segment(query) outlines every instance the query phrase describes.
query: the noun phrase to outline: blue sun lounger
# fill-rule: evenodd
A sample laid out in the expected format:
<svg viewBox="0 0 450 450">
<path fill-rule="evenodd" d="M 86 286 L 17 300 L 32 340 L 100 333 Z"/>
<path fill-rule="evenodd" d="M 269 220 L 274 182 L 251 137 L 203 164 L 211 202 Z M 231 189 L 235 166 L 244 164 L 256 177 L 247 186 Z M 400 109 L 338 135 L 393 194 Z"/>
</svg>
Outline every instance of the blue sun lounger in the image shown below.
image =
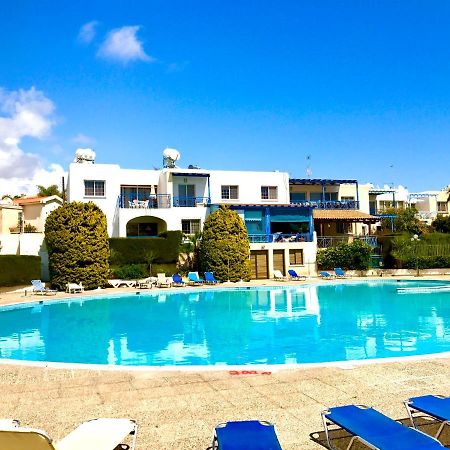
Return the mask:
<svg viewBox="0 0 450 450">
<path fill-rule="evenodd" d="M 334 449 L 331 443 L 329 425 L 334 424 L 347 431 L 353 436 L 347 448 L 349 450 L 356 439 L 373 449 L 380 450 L 444 450 L 445 448 L 438 440 L 416 429 L 407 427 L 384 415 L 373 408 L 357 405 L 348 405 L 346 406 L 333 407 L 326 411 L 322 412 L 322 416 L 327 442 L 330 449 Z"/>
<path fill-rule="evenodd" d="M 214 277 L 213 272 L 206 272 L 204 273 L 205 279 L 205 283 L 208 284 L 217 284 L 220 282 Z"/>
<path fill-rule="evenodd" d="M 429 416 L 441 422 L 442 422 L 435 436 L 438 439 L 446 425 L 450 425 L 450 397 L 431 395 L 423 395 L 425 396 L 413 397 L 406 401 L 405 404 L 413 427 L 417 428 L 414 415 L 417 417 L 421 415 Z"/>
<path fill-rule="evenodd" d="M 320 271 L 319 274 L 321 278 L 327 279 L 331 279 L 335 278 L 335 276 L 330 274 L 329 272 L 324 271 Z"/>
<path fill-rule="evenodd" d="M 173 286 L 180 287 L 185 285 L 185 283 L 182 278 L 180 274 L 177 273 L 172 275 L 173 285 Z"/>
<path fill-rule="evenodd" d="M 298 281 L 302 281 L 306 280 L 306 276 L 302 275 L 298 275 L 296 271 L 294 269 L 290 269 L 289 268 L 288 273 L 292 281 L 293 280 Z"/>
<path fill-rule="evenodd" d="M 217 425 L 214 431 L 214 435 L 212 449 L 225 450 L 282 450 L 276 434 L 274 425 L 263 421 L 252 420 L 250 421 L 233 421 Z"/>
</svg>

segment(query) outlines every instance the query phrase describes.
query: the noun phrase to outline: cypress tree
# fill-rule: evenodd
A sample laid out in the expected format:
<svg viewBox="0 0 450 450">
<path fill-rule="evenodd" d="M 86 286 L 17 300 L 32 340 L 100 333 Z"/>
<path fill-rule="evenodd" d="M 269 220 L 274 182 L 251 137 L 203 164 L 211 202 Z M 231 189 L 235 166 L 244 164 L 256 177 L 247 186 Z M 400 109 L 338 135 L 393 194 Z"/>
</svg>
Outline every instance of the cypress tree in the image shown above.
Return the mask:
<svg viewBox="0 0 450 450">
<path fill-rule="evenodd" d="M 106 217 L 99 207 L 93 203 L 71 202 L 63 205 L 50 213 L 45 223 L 45 238 L 49 256 L 49 268 L 52 285 L 60 290 L 64 290 L 67 283 L 72 282 L 82 282 L 85 288 L 91 289 L 106 285 L 109 271 L 109 246 Z"/>
<path fill-rule="evenodd" d="M 200 263 L 203 271 L 209 271 L 213 272 L 216 278 L 222 281 L 231 280 L 229 281 L 250 280 L 249 244 L 247 231 L 244 223 L 237 213 L 227 207 L 222 205 L 219 209 L 209 215 L 205 221 L 200 248 Z"/>
</svg>

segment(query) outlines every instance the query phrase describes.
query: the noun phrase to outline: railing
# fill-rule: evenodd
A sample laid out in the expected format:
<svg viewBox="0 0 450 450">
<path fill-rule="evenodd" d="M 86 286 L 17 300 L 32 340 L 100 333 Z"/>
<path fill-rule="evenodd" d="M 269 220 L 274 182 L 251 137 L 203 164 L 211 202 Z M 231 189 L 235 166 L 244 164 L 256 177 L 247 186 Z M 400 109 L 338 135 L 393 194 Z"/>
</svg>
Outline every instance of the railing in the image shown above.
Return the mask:
<svg viewBox="0 0 450 450">
<path fill-rule="evenodd" d="M 187 207 L 204 206 L 208 206 L 212 200 L 208 197 L 188 197 L 174 196 L 173 199 L 173 206 L 176 207 Z"/>
<path fill-rule="evenodd" d="M 119 196 L 118 204 L 120 208 L 131 209 L 145 209 L 152 208 L 156 209 L 161 208 L 170 208 L 171 204 L 171 194 L 155 194 L 150 196 L 144 200 L 130 199 L 126 197 Z"/>
<path fill-rule="evenodd" d="M 309 242 L 311 241 L 309 233 L 287 234 L 276 233 L 272 234 L 249 234 L 248 237 L 250 243 L 271 243 L 284 242 L 282 243 L 289 242 Z"/>
<path fill-rule="evenodd" d="M 310 207 L 320 209 L 359 209 L 359 201 L 353 200 L 347 201 L 300 201 L 296 202 L 291 200 L 291 204 L 297 204 L 304 207 Z"/>
<path fill-rule="evenodd" d="M 317 244 L 318 248 L 325 248 L 334 247 L 341 243 L 347 243 L 351 242 L 355 240 L 361 240 L 369 245 L 373 248 L 377 247 L 378 243 L 377 236 L 368 235 L 364 236 L 317 236 Z"/>
</svg>

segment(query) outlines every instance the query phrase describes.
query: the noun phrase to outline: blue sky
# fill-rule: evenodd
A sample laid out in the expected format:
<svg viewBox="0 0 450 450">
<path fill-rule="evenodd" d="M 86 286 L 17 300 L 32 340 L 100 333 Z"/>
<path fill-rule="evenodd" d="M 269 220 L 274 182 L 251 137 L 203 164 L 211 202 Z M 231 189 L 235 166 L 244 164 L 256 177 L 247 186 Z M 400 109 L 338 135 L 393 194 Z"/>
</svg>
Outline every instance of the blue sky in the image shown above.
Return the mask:
<svg viewBox="0 0 450 450">
<path fill-rule="evenodd" d="M 68 2 L 24 0 L 0 3 L 0 162 L 0 190 L 26 188 L 26 183 L 52 181 L 67 169 L 77 147 L 94 147 L 98 163 L 116 163 L 129 168 L 161 167 L 164 147 L 176 147 L 181 153 L 180 167 L 194 164 L 213 169 L 248 170 L 285 170 L 295 177 L 306 177 L 307 155 L 311 155 L 312 176 L 318 178 L 356 178 L 361 182 L 404 184 L 412 191 L 441 188 L 450 183 L 450 2 L 446 1 L 257 1 L 86 1 Z"/>
</svg>

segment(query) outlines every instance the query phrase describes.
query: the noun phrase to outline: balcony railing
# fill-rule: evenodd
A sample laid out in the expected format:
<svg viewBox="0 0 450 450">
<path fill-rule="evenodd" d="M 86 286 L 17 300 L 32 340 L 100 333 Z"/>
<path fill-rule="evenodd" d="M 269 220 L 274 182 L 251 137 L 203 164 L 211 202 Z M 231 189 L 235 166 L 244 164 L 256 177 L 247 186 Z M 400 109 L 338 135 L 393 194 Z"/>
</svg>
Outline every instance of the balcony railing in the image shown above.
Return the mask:
<svg viewBox="0 0 450 450">
<path fill-rule="evenodd" d="M 325 248 L 334 247 L 341 243 L 349 243 L 355 240 L 359 240 L 363 241 L 369 245 L 373 248 L 377 247 L 378 243 L 377 236 L 368 235 L 366 236 L 321 236 L 317 237 L 317 244 L 318 248 Z"/>
<path fill-rule="evenodd" d="M 311 242 L 310 233 L 287 234 L 275 233 L 273 234 L 249 234 L 248 237 L 250 243 L 271 243 L 284 242 L 282 243 L 289 242 Z"/>
<path fill-rule="evenodd" d="M 118 202 L 120 208 L 131 209 L 147 209 L 152 208 L 156 209 L 161 208 L 170 208 L 171 204 L 171 194 L 155 194 L 150 196 L 144 200 L 131 199 L 126 197 L 120 196 Z"/>
<path fill-rule="evenodd" d="M 190 207 L 203 206 L 207 206 L 209 205 L 211 201 L 209 197 L 190 197 L 174 196 L 173 199 L 173 206 L 176 207 Z"/>
<path fill-rule="evenodd" d="M 354 200 L 336 201 L 338 200 L 334 201 L 291 201 L 291 204 L 297 204 L 301 206 L 314 208 L 321 209 L 359 209 L 359 201 Z"/>
</svg>

